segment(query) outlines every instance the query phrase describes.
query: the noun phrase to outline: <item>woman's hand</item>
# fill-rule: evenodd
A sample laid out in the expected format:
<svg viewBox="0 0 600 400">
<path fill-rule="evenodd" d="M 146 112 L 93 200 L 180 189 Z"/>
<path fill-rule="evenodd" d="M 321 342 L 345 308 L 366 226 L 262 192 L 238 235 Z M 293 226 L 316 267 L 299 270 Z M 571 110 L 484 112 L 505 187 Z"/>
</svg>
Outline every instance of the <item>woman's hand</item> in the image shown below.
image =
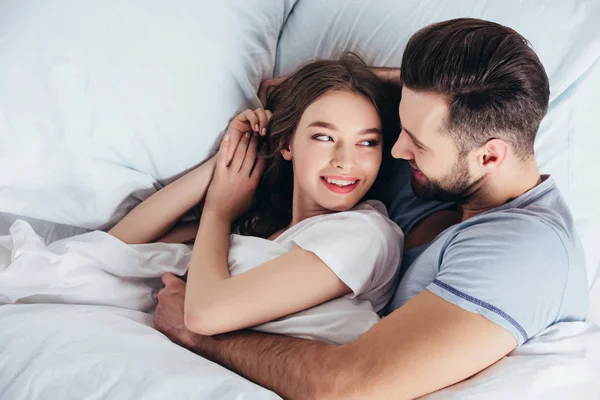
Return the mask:
<svg viewBox="0 0 600 400">
<path fill-rule="evenodd" d="M 227 159 L 227 164 L 231 163 L 237 147 L 243 136 L 248 132 L 252 132 L 264 137 L 266 134 L 266 128 L 272 116 L 271 111 L 260 108 L 253 111 L 254 110 L 247 109 L 235 117 L 230 123 L 225 136 L 229 136 L 230 143 L 228 148 Z"/>
<path fill-rule="evenodd" d="M 248 110 L 241 114 L 233 120 L 227 133 L 224 137 L 217 157 L 215 174 L 208 190 L 204 211 L 216 214 L 231 223 L 251 206 L 264 166 L 264 160 L 258 157 L 258 137 L 250 132 L 257 131 L 266 134 L 266 126 L 271 115 L 267 111 L 261 110 L 252 112 Z M 233 142 L 229 134 L 237 134 L 245 129 L 245 131 L 235 149 L 231 149 Z M 231 162 L 229 156 L 232 153 Z"/>
<path fill-rule="evenodd" d="M 261 109 L 252 110 L 247 109 L 235 117 L 230 123 L 225 136 L 228 136 L 230 143 L 228 147 L 227 162 L 229 165 L 233 158 L 235 151 L 243 136 L 248 132 L 252 132 L 264 137 L 266 134 L 266 129 L 272 115 L 272 111 Z M 211 172 L 212 177 L 217 163 L 218 153 L 217 153 L 190 173 L 193 177 L 202 183 L 204 182 L 203 173 L 196 171 L 208 168 Z"/>
</svg>

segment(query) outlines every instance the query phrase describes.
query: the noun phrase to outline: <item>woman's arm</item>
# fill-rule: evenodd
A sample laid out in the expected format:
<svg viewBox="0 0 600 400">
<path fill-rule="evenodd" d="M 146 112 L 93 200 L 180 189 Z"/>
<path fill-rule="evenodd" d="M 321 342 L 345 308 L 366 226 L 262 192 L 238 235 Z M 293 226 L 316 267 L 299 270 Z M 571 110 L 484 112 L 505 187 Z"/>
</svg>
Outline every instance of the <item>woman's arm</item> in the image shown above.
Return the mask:
<svg viewBox="0 0 600 400">
<path fill-rule="evenodd" d="M 204 199 L 215 169 L 216 155 L 203 164 L 149 197 L 128 214 L 108 232 L 110 234 L 129 244 L 147 243 L 156 241 L 169 242 L 185 242 L 194 238 L 198 223 L 188 223 L 175 225 L 184 214 L 197 204 Z M 241 138 L 248 132 L 252 131 L 264 136 L 268 122 L 272 114 L 267 110 L 259 109 L 255 110 L 245 110 L 232 120 L 224 137 L 228 139 L 228 149 L 226 155 L 227 165 L 231 162 Z"/>
<path fill-rule="evenodd" d="M 193 332 L 205 335 L 214 335 L 254 326 L 310 308 L 350 292 L 350 290 L 326 264 L 312 252 L 297 247 L 278 257 L 237 276 L 230 277 L 227 262 L 227 253 L 229 241 L 229 224 L 213 214 L 205 214 L 202 218 L 196 241 L 188 275 L 185 303 L 185 326 Z"/>
<path fill-rule="evenodd" d="M 165 241 L 170 241 L 166 235 L 186 212 L 203 200 L 212 177 L 217 156 L 213 157 L 203 164 L 152 195 L 136 207 L 111 229 L 108 233 L 129 244 L 150 243 L 165 237 Z M 186 240 L 193 238 L 188 236 Z"/>
<path fill-rule="evenodd" d="M 235 277 L 230 276 L 227 261 L 231 222 L 249 206 L 256 188 L 263 166 L 263 160 L 256 160 L 257 138 L 246 135 L 241 139 L 230 166 L 219 156 L 227 153 L 228 142 L 224 140 L 218 157 L 214 178 L 209 190 L 195 243 L 188 274 L 185 301 L 185 325 L 192 331 L 206 335 L 213 335 L 253 326 L 312 307 L 351 291 L 321 259 L 311 252 L 296 248 L 277 258 Z"/>
</svg>

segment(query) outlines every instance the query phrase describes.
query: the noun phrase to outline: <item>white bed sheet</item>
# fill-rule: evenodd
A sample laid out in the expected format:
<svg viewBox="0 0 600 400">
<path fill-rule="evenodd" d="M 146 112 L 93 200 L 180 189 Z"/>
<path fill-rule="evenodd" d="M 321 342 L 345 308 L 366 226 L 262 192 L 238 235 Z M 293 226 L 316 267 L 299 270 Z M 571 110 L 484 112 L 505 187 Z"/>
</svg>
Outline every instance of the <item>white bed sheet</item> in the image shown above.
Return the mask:
<svg viewBox="0 0 600 400">
<path fill-rule="evenodd" d="M 36 234 L 30 224 L 21 220 L 13 224 L 8 235 L 0 236 L 0 305 L 0 335 L 0 400 L 46 399 L 273 399 L 277 396 L 237 375 L 174 344 L 153 328 L 153 312 L 155 304 L 152 294 L 161 285 L 159 276 L 164 272 L 184 273 L 191 254 L 190 247 L 182 244 L 155 244 L 128 246 L 104 232 L 96 231 L 46 244 L 44 239 Z"/>
<path fill-rule="evenodd" d="M 0 340 L 0 399 L 20 400 L 71 399 L 273 399 L 279 396 L 174 344 L 152 327 L 153 291 L 160 286 L 159 276 L 165 271 L 182 274 L 190 258 L 189 246 L 174 244 L 155 244 L 127 246 L 103 232 L 94 232 L 46 244 L 25 221 L 17 221 L 11 226 L 10 235 L 0 236 L 0 305 Z M 583 322 L 558 324 L 512 353 L 489 369 L 464 382 L 431 395 L 427 399 L 467 398 L 474 399 L 561 399 L 565 398 L 592 399 L 600 393 L 598 374 L 600 370 L 600 327 Z"/>
<path fill-rule="evenodd" d="M 0 305 L 0 398 L 4 400 L 22 400 L 140 399 L 148 400 L 181 399 L 249 399 L 262 400 L 279 399 L 276 395 L 215 364 L 204 359 L 174 344 L 152 327 L 152 317 L 146 313 L 117 307 L 51 304 Z"/>
</svg>

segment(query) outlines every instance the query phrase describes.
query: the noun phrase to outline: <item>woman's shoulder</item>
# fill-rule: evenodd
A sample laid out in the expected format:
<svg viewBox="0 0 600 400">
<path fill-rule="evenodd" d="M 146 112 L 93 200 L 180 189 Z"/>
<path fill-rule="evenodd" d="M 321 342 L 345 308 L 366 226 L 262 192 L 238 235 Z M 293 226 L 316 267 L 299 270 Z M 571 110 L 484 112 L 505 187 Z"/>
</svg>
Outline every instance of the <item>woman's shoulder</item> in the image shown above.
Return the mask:
<svg viewBox="0 0 600 400">
<path fill-rule="evenodd" d="M 389 218 L 386 206 L 381 201 L 375 200 L 367 200 L 356 205 L 349 213 L 364 220 L 375 228 L 384 231 L 389 235 L 404 237 L 404 235 L 400 227 L 393 221 Z"/>
<path fill-rule="evenodd" d="M 387 218 L 389 218 L 386 206 L 380 201 L 376 200 L 367 200 L 358 204 L 348 212 L 357 212 L 370 215 L 372 214 L 374 215 L 379 214 Z"/>
<path fill-rule="evenodd" d="M 350 235 L 354 235 L 358 234 L 363 237 L 370 234 L 381 235 L 386 237 L 403 238 L 403 233 L 399 227 L 388 216 L 386 208 L 382 202 L 374 200 L 368 200 L 358 204 L 350 210 L 332 213 L 314 217 L 304 225 L 302 231 L 308 230 L 335 229 L 337 236 Z"/>
</svg>

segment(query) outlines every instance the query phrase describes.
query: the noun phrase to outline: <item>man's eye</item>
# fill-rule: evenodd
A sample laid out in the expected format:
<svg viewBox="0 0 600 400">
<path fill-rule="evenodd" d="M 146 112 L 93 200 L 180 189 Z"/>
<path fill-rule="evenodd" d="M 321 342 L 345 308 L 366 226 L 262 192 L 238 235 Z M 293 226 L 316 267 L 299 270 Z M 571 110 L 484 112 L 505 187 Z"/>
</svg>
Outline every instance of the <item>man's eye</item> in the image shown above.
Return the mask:
<svg viewBox="0 0 600 400">
<path fill-rule="evenodd" d="M 318 134 L 313 136 L 313 139 L 326 142 L 326 141 L 330 141 L 332 140 L 331 136 L 322 134 Z"/>
<path fill-rule="evenodd" d="M 415 146 L 417 149 L 422 151 L 425 150 L 423 147 L 418 144 L 414 142 L 413 142 Z"/>
<path fill-rule="evenodd" d="M 367 140 L 359 143 L 361 146 L 372 147 L 377 146 L 379 142 L 377 141 L 379 140 Z"/>
</svg>

